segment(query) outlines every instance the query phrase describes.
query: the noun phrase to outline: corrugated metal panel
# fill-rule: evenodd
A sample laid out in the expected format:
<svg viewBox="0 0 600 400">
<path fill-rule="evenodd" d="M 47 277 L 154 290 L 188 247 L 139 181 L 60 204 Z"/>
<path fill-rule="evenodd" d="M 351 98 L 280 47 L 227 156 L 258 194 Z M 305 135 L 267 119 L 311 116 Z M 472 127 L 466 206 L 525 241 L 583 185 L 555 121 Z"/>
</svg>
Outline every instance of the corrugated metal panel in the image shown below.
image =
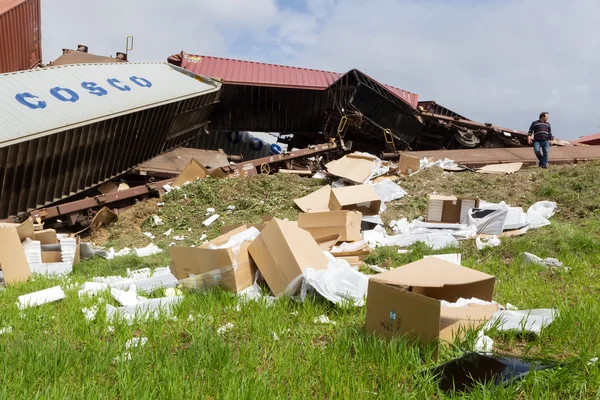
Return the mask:
<svg viewBox="0 0 600 400">
<path fill-rule="evenodd" d="M 573 143 L 578 143 L 592 145 L 600 145 L 600 133 L 596 134 L 594 134 L 580 137 L 570 142 Z"/>
<path fill-rule="evenodd" d="M 422 107 L 427 112 L 435 114 L 447 116 L 458 119 L 465 120 L 469 121 L 469 119 L 439 104 L 434 101 L 419 101 L 417 106 Z"/>
<path fill-rule="evenodd" d="M 232 84 L 262 86 L 270 86 L 286 88 L 298 88 L 319 90 L 327 88 L 343 75 L 340 73 L 279 65 L 197 55 L 193 55 L 183 52 L 179 55 L 170 56 L 169 61 L 175 63 L 179 63 L 182 67 L 199 74 L 219 78 L 226 84 Z M 381 84 L 395 96 L 416 108 L 418 101 L 418 95 L 389 85 Z"/>
<path fill-rule="evenodd" d="M 84 64 L 53 67 L 0 75 L 0 113 L 4 116 L 0 121 L 0 147 L 74 128 L 83 124 L 88 124 L 116 117 L 124 114 L 178 101 L 219 90 L 221 84 L 207 78 L 192 78 L 178 68 L 162 63 L 117 63 L 113 64 Z"/>
<path fill-rule="evenodd" d="M 0 73 L 29 69 L 41 62 L 42 57 L 41 48 L 41 21 L 40 0 L 0 0 Z"/>
</svg>

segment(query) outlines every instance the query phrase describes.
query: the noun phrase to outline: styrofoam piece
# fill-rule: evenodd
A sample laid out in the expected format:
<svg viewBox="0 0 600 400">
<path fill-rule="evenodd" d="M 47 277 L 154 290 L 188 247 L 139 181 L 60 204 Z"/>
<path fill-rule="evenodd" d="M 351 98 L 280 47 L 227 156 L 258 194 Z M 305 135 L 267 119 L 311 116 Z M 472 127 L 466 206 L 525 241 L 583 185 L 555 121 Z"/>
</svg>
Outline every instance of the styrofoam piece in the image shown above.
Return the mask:
<svg viewBox="0 0 600 400">
<path fill-rule="evenodd" d="M 217 329 L 217 333 L 220 334 L 224 333 L 229 330 L 233 328 L 234 327 L 233 323 L 228 323 L 223 326 L 222 326 Z"/>
<path fill-rule="evenodd" d="M 83 297 L 84 295 L 91 296 L 101 293 L 103 291 L 108 290 L 108 285 L 104 283 L 96 282 L 86 282 L 84 283 L 83 283 L 78 292 L 79 297 Z"/>
<path fill-rule="evenodd" d="M 335 325 L 336 323 L 336 322 L 329 319 L 328 316 L 324 315 L 320 315 L 319 317 L 314 318 L 313 322 L 315 323 L 326 324 L 330 324 Z"/>
<path fill-rule="evenodd" d="M 137 256 L 140 257 L 145 257 L 161 253 L 163 249 L 157 248 L 159 247 L 151 243 L 147 246 L 143 248 L 138 248 L 134 249 L 133 253 Z"/>
<path fill-rule="evenodd" d="M 214 222 L 220 217 L 219 214 L 213 214 L 212 216 L 205 220 L 202 224 L 205 226 L 209 226 Z"/>
<path fill-rule="evenodd" d="M 216 210 L 214 209 L 216 208 L 207 208 L 206 213 L 207 216 L 210 215 L 214 214 Z"/>
<path fill-rule="evenodd" d="M 128 350 L 132 348 L 139 348 L 145 346 L 149 338 L 145 337 L 135 337 L 133 338 L 128 340 L 125 344 L 125 348 Z"/>
<path fill-rule="evenodd" d="M 358 240 L 360 241 L 352 242 L 344 242 L 342 243 L 338 246 L 334 246 L 331 251 L 331 253 L 342 252 L 351 252 L 358 251 L 366 247 L 367 243 L 363 240 Z"/>
<path fill-rule="evenodd" d="M 422 258 L 427 258 L 432 257 L 450 262 L 458 265 L 462 265 L 461 263 L 461 259 L 462 255 L 459 253 L 454 253 L 450 254 L 445 254 L 433 255 L 425 256 Z"/>
<path fill-rule="evenodd" d="M 170 236 L 172 234 L 173 230 L 171 227 L 170 229 L 169 229 L 162 234 L 165 236 Z"/>
<path fill-rule="evenodd" d="M 152 218 L 153 218 L 153 222 L 154 226 L 160 226 L 164 225 L 164 224 L 161 218 L 157 215 L 153 215 Z"/>
<path fill-rule="evenodd" d="M 7 334 L 11 333 L 13 329 L 12 326 L 8 326 L 1 329 L 0 330 L 0 335 Z"/>
<path fill-rule="evenodd" d="M 111 294 L 113 298 L 123 306 L 129 306 L 138 304 L 139 302 L 137 294 L 137 288 L 135 284 L 131 284 L 128 291 L 126 291 L 114 288 L 111 288 Z"/>
<path fill-rule="evenodd" d="M 155 237 L 152 233 L 148 232 L 145 232 L 142 234 L 150 239 L 155 239 Z"/>
<path fill-rule="evenodd" d="M 29 264 L 42 264 L 42 257 L 41 242 L 39 241 L 32 240 L 29 238 L 25 238 L 27 239 L 22 243 L 23 251 Z"/>
<path fill-rule="evenodd" d="M 485 326 L 484 329 L 486 331 L 495 326 L 501 331 L 507 331 L 514 330 L 523 331 L 539 334 L 543 328 L 551 324 L 558 315 L 559 314 L 558 310 L 552 309 L 533 309 L 531 310 L 521 310 L 517 311 L 505 310 L 500 310 L 495 313 Z"/>
<path fill-rule="evenodd" d="M 46 289 L 24 295 L 18 297 L 18 306 L 20 310 L 27 308 L 37 306 L 56 301 L 60 300 L 65 298 L 65 294 L 60 285 Z"/>
<path fill-rule="evenodd" d="M 183 300 L 182 296 L 177 297 L 169 297 L 152 299 L 130 306 L 116 307 L 106 304 L 106 315 L 108 322 L 119 317 L 123 318 L 126 322 L 132 322 L 137 318 L 144 319 L 157 318 L 161 313 L 165 313 L 167 316 L 171 315 L 173 308 Z"/>
<path fill-rule="evenodd" d="M 554 258 L 547 258 L 543 259 L 535 255 L 530 253 L 524 252 L 523 255 L 525 262 L 534 264 L 548 268 L 563 268 L 568 271 L 570 268 L 564 267 L 563 263 L 558 260 Z"/>
<path fill-rule="evenodd" d="M 93 306 L 89 308 L 86 307 L 82 308 L 82 313 L 84 314 L 84 318 L 88 321 L 93 321 L 95 318 L 98 311 L 98 310 L 97 306 Z"/>
<path fill-rule="evenodd" d="M 492 353 L 494 341 L 490 337 L 486 336 L 482 329 L 477 334 L 477 338 L 474 347 L 474 351 L 481 353 L 487 354 Z"/>
<path fill-rule="evenodd" d="M 373 271 L 377 273 L 381 273 L 389 271 L 376 265 L 368 265 L 367 263 L 367 267 Z"/>
<path fill-rule="evenodd" d="M 75 238 L 59 238 L 62 261 L 68 263 L 72 265 L 76 254 L 77 247 L 77 243 Z"/>
<path fill-rule="evenodd" d="M 40 263 L 30 264 L 30 269 L 32 273 L 47 276 L 58 276 L 72 274 L 73 266 L 72 262 L 59 262 L 57 263 Z"/>
</svg>

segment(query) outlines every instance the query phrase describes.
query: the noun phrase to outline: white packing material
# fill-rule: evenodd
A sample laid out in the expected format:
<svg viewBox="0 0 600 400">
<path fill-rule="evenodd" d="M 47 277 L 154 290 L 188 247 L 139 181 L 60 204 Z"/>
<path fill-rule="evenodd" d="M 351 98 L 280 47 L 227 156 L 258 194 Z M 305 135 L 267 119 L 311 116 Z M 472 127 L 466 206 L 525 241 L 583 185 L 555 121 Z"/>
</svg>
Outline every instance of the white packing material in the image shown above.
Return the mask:
<svg viewBox="0 0 600 400">
<path fill-rule="evenodd" d="M 100 252 L 95 253 L 99 255 L 99 256 L 109 260 L 113 259 L 116 257 L 125 256 L 130 254 L 132 250 L 130 248 L 126 247 L 117 252 L 116 253 L 113 247 L 112 247 L 104 254 Z"/>
<path fill-rule="evenodd" d="M 231 329 L 234 327 L 233 323 L 228 323 L 224 325 L 217 329 L 217 333 L 220 334 L 222 334 Z"/>
<path fill-rule="evenodd" d="M 165 236 L 170 236 L 172 234 L 173 230 L 174 229 L 170 228 L 162 234 Z"/>
<path fill-rule="evenodd" d="M 163 221 L 162 220 L 159 216 L 155 215 L 153 215 L 152 218 L 153 218 L 153 222 L 154 226 L 159 226 L 164 225 Z"/>
<path fill-rule="evenodd" d="M 443 300 L 440 301 L 442 307 L 446 307 L 455 308 L 467 306 L 471 304 L 482 305 L 489 305 L 496 304 L 495 302 L 491 302 L 475 298 L 466 299 L 461 297 L 455 302 L 450 302 Z"/>
<path fill-rule="evenodd" d="M 209 244 L 208 248 L 213 250 L 220 249 L 226 249 L 230 248 L 233 256 L 233 262 L 232 266 L 234 271 L 237 271 L 237 261 L 239 257 L 239 253 L 241 249 L 241 245 L 245 242 L 251 242 L 257 238 L 260 234 L 260 231 L 254 227 L 249 228 L 236 234 L 232 235 L 226 243 L 218 246 L 213 244 Z"/>
<path fill-rule="evenodd" d="M 336 325 L 336 322 L 329 319 L 328 316 L 324 315 L 320 315 L 319 317 L 314 318 L 313 322 L 316 323 L 325 324 L 329 324 Z"/>
<path fill-rule="evenodd" d="M 67 275 L 72 273 L 73 267 L 72 262 L 58 262 L 56 263 L 38 263 L 30 264 L 30 269 L 32 273 L 47 276 L 49 277 Z"/>
<path fill-rule="evenodd" d="M 30 238 L 26 238 L 22 243 L 23 250 L 25 254 L 27 260 L 30 265 L 35 264 L 42 264 L 42 257 L 41 242 L 32 240 Z"/>
<path fill-rule="evenodd" d="M 170 287 L 165 289 L 165 297 L 175 297 L 180 296 L 183 294 L 181 290 L 174 287 Z"/>
<path fill-rule="evenodd" d="M 143 319 L 158 318 L 162 312 L 163 313 L 168 316 L 170 316 L 174 307 L 183 300 L 183 296 L 177 297 L 168 297 L 152 299 L 129 306 L 115 307 L 109 304 L 106 304 L 106 315 L 107 321 L 111 321 L 115 318 L 123 318 L 126 322 L 131 323 L 137 318 Z"/>
<path fill-rule="evenodd" d="M 367 267 L 373 271 L 377 273 L 381 273 L 389 271 L 376 265 L 368 265 L 367 263 Z"/>
<path fill-rule="evenodd" d="M 526 214 L 526 220 L 528 225 L 530 229 L 537 229 L 544 226 L 550 225 L 549 219 L 554 215 L 556 207 L 556 203 L 548 201 L 541 201 L 533 204 L 528 210 Z"/>
<path fill-rule="evenodd" d="M 204 226 L 208 226 L 212 224 L 214 222 L 220 217 L 219 214 L 213 214 L 213 215 L 204 221 L 203 224 Z"/>
<path fill-rule="evenodd" d="M 509 331 L 514 330 L 523 331 L 539 334 L 543 328 L 551 324 L 558 315 L 560 311 L 553 309 L 534 309 L 530 310 L 521 310 L 517 311 L 505 310 L 500 310 L 495 313 L 485 326 L 483 330 L 487 331 L 496 325 L 499 331 Z"/>
<path fill-rule="evenodd" d="M 530 253 L 524 252 L 523 257 L 525 262 L 534 264 L 548 268 L 564 268 L 565 272 L 569 270 L 569 268 L 564 266 L 562 262 L 555 258 L 547 258 L 543 259 L 535 255 Z"/>
<path fill-rule="evenodd" d="M 12 326 L 8 326 L 1 329 L 0 330 L 0 335 L 7 334 L 11 333 L 13 329 Z"/>
<path fill-rule="evenodd" d="M 185 240 L 185 237 L 182 235 L 178 235 L 180 236 L 174 236 L 171 238 L 178 241 L 182 241 Z"/>
<path fill-rule="evenodd" d="M 424 258 L 429 258 L 431 257 L 450 262 L 454 264 L 461 265 L 462 257 L 463 256 L 459 253 L 454 253 L 450 254 L 446 254 L 432 255 L 422 257 Z"/>
<path fill-rule="evenodd" d="M 371 184 L 381 200 L 384 203 L 400 199 L 408 194 L 407 192 L 394 182 L 388 179 L 384 179 L 379 182 L 375 183 L 369 182 Z"/>
<path fill-rule="evenodd" d="M 483 238 L 483 239 L 479 237 L 476 238 L 476 246 L 478 250 L 481 250 L 487 247 L 497 247 L 501 245 L 501 242 L 499 238 L 495 235 L 491 236 L 493 237 L 487 238 Z"/>
<path fill-rule="evenodd" d="M 18 307 L 22 310 L 26 308 L 37 306 L 56 301 L 60 300 L 65 298 L 65 294 L 60 285 L 50 288 L 35 292 L 24 295 L 18 297 Z"/>
<path fill-rule="evenodd" d="M 447 223 L 427 222 L 415 220 L 416 221 L 412 221 L 410 225 L 411 229 L 421 228 L 426 229 L 444 230 L 461 231 L 468 229 L 469 225 L 465 224 L 455 223 Z"/>
<path fill-rule="evenodd" d="M 135 284 L 131 284 L 128 291 L 126 291 L 114 288 L 111 288 L 111 294 L 113 298 L 123 306 L 127 306 L 134 305 L 138 304 L 139 302 L 137 294 L 137 289 Z"/>
<path fill-rule="evenodd" d="M 143 248 L 138 248 L 134 249 L 133 254 L 134 254 L 139 257 L 145 257 L 161 253 L 163 251 L 155 245 L 151 243 L 147 246 Z"/>
<path fill-rule="evenodd" d="M 392 236 L 388 236 L 384 229 L 380 226 L 378 226 L 374 229 L 369 231 L 363 231 L 363 238 L 372 248 L 384 246 L 389 246 L 408 247 L 418 242 L 423 242 L 431 248 L 437 250 L 447 247 L 454 247 L 458 246 L 458 241 L 452 234 L 445 232 L 414 233 L 410 232 Z"/>
<path fill-rule="evenodd" d="M 324 179 L 328 176 L 322 171 L 318 171 L 320 172 L 316 172 L 312 177 L 314 179 Z"/>
<path fill-rule="evenodd" d="M 348 300 L 353 304 L 357 306 L 362 306 L 367 293 L 368 281 L 368 276 L 353 269 L 347 261 L 343 259 L 337 259 L 328 252 L 323 252 L 328 256 L 329 262 L 326 270 L 316 270 L 312 268 L 306 268 L 304 272 L 304 277 L 307 283 L 317 291 L 322 296 L 335 304 L 338 304 Z"/>
<path fill-rule="evenodd" d="M 468 217 L 469 225 L 475 225 L 477 229 L 478 234 L 502 235 L 508 212 L 508 206 L 503 202 L 496 206 L 494 205 L 480 207 L 476 209 L 470 209 Z"/>
<path fill-rule="evenodd" d="M 410 227 L 410 223 L 408 222 L 407 218 L 403 218 L 403 219 L 396 221 L 391 221 L 393 222 L 389 224 L 395 234 L 405 233 L 409 228 Z"/>
<path fill-rule="evenodd" d="M 207 208 L 206 213 L 207 216 L 210 215 L 214 214 L 216 210 L 214 209 L 216 208 Z"/>
<path fill-rule="evenodd" d="M 81 310 L 84 315 L 84 318 L 88 321 L 93 321 L 95 318 L 98 311 L 98 310 L 97 306 L 93 306 L 91 307 L 85 307 Z"/>
<path fill-rule="evenodd" d="M 331 251 L 331 253 L 346 252 L 353 252 L 358 251 L 366 247 L 367 243 L 363 240 L 358 240 L 360 241 L 352 242 L 344 242 L 342 243 L 338 246 L 334 246 Z"/>
<path fill-rule="evenodd" d="M 148 232 L 145 232 L 142 234 L 150 239 L 155 239 L 155 237 L 152 233 Z"/>
<path fill-rule="evenodd" d="M 146 342 L 147 344 L 148 338 L 146 337 L 135 337 L 133 338 L 128 340 L 125 344 L 125 348 L 128 350 L 132 348 L 136 348 L 145 346 Z"/>
<path fill-rule="evenodd" d="M 521 207 L 508 207 L 508 211 L 505 222 L 504 230 L 512 230 L 519 229 L 523 228 L 527 226 L 527 219 L 526 215 Z"/>
<path fill-rule="evenodd" d="M 92 296 L 100 293 L 108 289 L 108 285 L 106 283 L 94 282 L 84 282 L 78 292 L 78 297 L 88 296 Z"/>
<path fill-rule="evenodd" d="M 486 336 L 482 329 L 477 332 L 476 341 L 474 347 L 475 352 L 487 354 L 492 353 L 494 341 L 490 337 Z"/>
<path fill-rule="evenodd" d="M 361 221 L 364 222 L 373 224 L 378 225 L 384 225 L 384 224 L 380 216 L 379 215 L 369 216 L 364 215 L 361 217 Z"/>
<path fill-rule="evenodd" d="M 155 268 L 153 275 L 149 268 L 145 268 L 135 271 L 127 271 L 128 276 L 124 278 L 120 276 L 98 277 L 94 277 L 92 281 L 108 285 L 109 287 L 123 290 L 129 288 L 131 284 L 135 284 L 138 289 L 147 293 L 149 293 L 157 289 L 161 288 L 176 287 L 178 282 L 168 267 Z"/>
</svg>

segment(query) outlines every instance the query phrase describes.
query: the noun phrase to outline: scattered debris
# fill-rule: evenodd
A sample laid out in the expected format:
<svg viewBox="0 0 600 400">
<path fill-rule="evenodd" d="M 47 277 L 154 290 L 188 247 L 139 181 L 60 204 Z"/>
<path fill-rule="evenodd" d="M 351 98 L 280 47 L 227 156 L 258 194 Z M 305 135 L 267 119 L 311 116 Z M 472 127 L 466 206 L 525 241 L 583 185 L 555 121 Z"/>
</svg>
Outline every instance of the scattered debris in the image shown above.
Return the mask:
<svg viewBox="0 0 600 400">
<path fill-rule="evenodd" d="M 481 250 L 487 247 L 497 247 L 501 245 L 501 242 L 499 238 L 495 235 L 491 236 L 493 237 L 488 238 L 484 238 L 476 237 L 476 246 L 478 250 Z"/>
<path fill-rule="evenodd" d="M 155 237 L 152 233 L 148 232 L 145 232 L 142 234 L 152 240 L 156 238 Z"/>
<path fill-rule="evenodd" d="M 84 318 L 88 321 L 93 321 L 95 318 L 98 311 L 98 310 L 97 306 L 93 306 L 89 308 L 87 307 L 82 308 L 82 313 L 84 314 Z"/>
<path fill-rule="evenodd" d="M 152 218 L 153 218 L 153 222 L 154 226 L 160 226 L 164 225 L 163 221 L 162 220 L 159 216 L 155 215 L 153 215 Z"/>
<path fill-rule="evenodd" d="M 329 319 L 328 316 L 324 315 L 320 315 L 320 316 L 315 318 L 313 322 L 316 323 L 325 324 L 329 324 L 336 325 L 336 322 Z"/>
<path fill-rule="evenodd" d="M 0 335 L 7 334 L 11 333 L 13 330 L 14 329 L 10 326 L 8 326 L 1 329 L 0 330 Z"/>
<path fill-rule="evenodd" d="M 128 340 L 125 344 L 125 348 L 128 350 L 134 348 L 140 348 L 146 345 L 148 338 L 146 337 L 135 337 L 133 338 Z"/>
<path fill-rule="evenodd" d="M 481 353 L 487 354 L 492 353 L 494 341 L 490 337 L 486 336 L 482 329 L 477 332 L 476 341 L 474 347 L 474 351 Z"/>
<path fill-rule="evenodd" d="M 170 236 L 172 234 L 173 230 L 171 227 L 170 229 L 169 229 L 165 232 L 162 234 L 165 236 Z"/>
<path fill-rule="evenodd" d="M 517 163 L 509 163 L 488 165 L 477 169 L 476 172 L 478 173 L 489 174 L 502 175 L 511 174 L 516 172 L 520 170 L 523 165 L 522 161 Z"/>
<path fill-rule="evenodd" d="M 209 226 L 214 222 L 220 217 L 219 214 L 213 214 L 213 215 L 204 221 L 203 224 L 205 226 Z"/>
<path fill-rule="evenodd" d="M 426 256 L 422 257 L 424 258 L 428 258 L 432 257 L 450 262 L 457 265 L 461 265 L 462 259 L 462 255 L 459 253 L 454 253 L 452 254 L 442 254 Z"/>
<path fill-rule="evenodd" d="M 217 333 L 220 334 L 222 334 L 231 329 L 234 327 L 233 323 L 228 323 L 224 325 L 217 329 Z"/>
<path fill-rule="evenodd" d="M 495 326 L 499 331 L 508 331 L 513 330 L 530 332 L 535 334 L 539 334 L 543 328 L 551 324 L 558 315 L 558 310 L 552 309 L 534 309 L 530 310 L 515 311 L 507 310 L 499 310 L 493 315 L 484 327 L 484 332 Z"/>
<path fill-rule="evenodd" d="M 570 269 L 564 266 L 562 262 L 554 258 L 547 258 L 543 259 L 535 255 L 530 253 L 524 252 L 523 257 L 525 262 L 548 268 L 555 269 L 562 269 L 567 273 Z"/>
<path fill-rule="evenodd" d="M 172 309 L 175 305 L 179 304 L 184 297 L 169 297 L 146 300 L 133 305 L 121 307 L 116 307 L 106 304 L 106 316 L 108 321 L 111 321 L 115 318 L 121 318 L 131 324 L 137 318 L 143 319 L 158 318 L 161 312 L 164 312 L 167 316 L 171 315 Z"/>
</svg>

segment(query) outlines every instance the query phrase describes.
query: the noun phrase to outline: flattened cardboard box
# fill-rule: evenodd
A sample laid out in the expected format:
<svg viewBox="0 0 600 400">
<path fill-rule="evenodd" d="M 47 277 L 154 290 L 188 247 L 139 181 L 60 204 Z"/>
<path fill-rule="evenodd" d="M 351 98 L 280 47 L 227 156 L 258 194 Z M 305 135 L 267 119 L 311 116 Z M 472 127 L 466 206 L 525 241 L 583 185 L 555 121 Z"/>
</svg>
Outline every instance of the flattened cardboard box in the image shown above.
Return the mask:
<svg viewBox="0 0 600 400">
<path fill-rule="evenodd" d="M 499 307 L 495 304 L 482 306 L 476 305 L 461 307 L 442 307 L 441 300 L 454 302 L 461 298 L 476 298 L 487 301 L 492 300 L 496 277 L 432 257 L 423 259 L 371 277 L 369 281 L 367 304 L 366 329 L 388 340 L 398 335 L 418 340 L 422 343 L 439 343 L 439 339 L 449 341 L 457 337 L 461 337 L 465 328 L 475 327 L 488 320 Z M 434 357 L 437 358 L 437 347 Z"/>
<path fill-rule="evenodd" d="M 329 211 L 329 203 L 332 191 L 331 186 L 327 185 L 304 197 L 300 198 L 294 200 L 295 203 L 302 211 L 307 213 Z"/>
<path fill-rule="evenodd" d="M 381 201 L 377 193 L 371 185 L 366 185 L 361 185 L 351 186 L 332 189 L 329 201 L 329 209 L 332 211 L 348 210 L 349 211 L 357 211 L 366 216 L 378 215 L 381 207 Z"/>
<path fill-rule="evenodd" d="M 194 281 L 206 289 L 216 286 L 235 292 L 240 292 L 253 284 L 256 271 L 256 265 L 250 257 L 248 252 L 249 242 L 243 242 L 239 248 L 239 252 L 233 248 L 217 249 L 209 249 L 210 244 L 219 246 L 227 243 L 232 236 L 249 228 L 244 225 L 198 247 L 173 247 L 169 248 L 171 259 L 170 270 L 178 280 L 184 280 L 192 277 L 191 281 Z"/>
<path fill-rule="evenodd" d="M 325 165 L 325 167 L 329 173 L 356 183 L 365 183 L 377 169 L 380 163 L 376 157 L 368 154 L 353 153 L 336 160 L 332 161 Z"/>
<path fill-rule="evenodd" d="M 3 273 L 4 281 L 7 286 L 16 283 L 26 281 L 31 275 L 30 267 L 22 247 L 18 228 L 13 226 L 0 227 L 0 267 Z"/>
<path fill-rule="evenodd" d="M 329 212 L 323 212 L 304 214 L 298 215 L 298 227 L 307 231 L 318 241 L 323 238 L 334 235 L 339 235 L 339 241 L 357 241 L 361 239 L 361 223 L 362 213 L 355 211 L 333 211 Z"/>
<path fill-rule="evenodd" d="M 297 223 L 285 221 L 274 218 L 265 227 L 248 248 L 250 254 L 271 290 L 275 296 L 285 293 L 292 282 L 296 282 L 298 277 L 303 273 L 306 268 L 327 269 L 328 260 L 314 238 L 305 230 L 298 228 Z"/>
</svg>

